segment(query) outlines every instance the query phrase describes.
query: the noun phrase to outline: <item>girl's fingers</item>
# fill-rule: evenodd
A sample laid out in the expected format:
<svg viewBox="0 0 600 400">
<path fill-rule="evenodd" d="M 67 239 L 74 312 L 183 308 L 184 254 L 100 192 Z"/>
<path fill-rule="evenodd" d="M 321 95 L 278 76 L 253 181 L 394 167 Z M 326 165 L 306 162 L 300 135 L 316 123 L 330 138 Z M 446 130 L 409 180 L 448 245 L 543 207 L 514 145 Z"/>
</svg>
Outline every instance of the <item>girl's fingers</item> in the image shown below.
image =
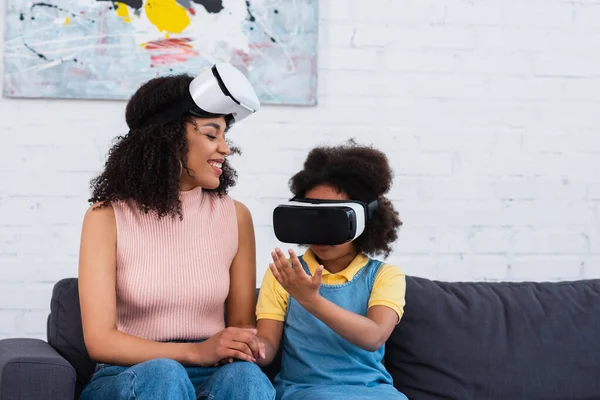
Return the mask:
<svg viewBox="0 0 600 400">
<path fill-rule="evenodd" d="M 288 250 L 293 267 L 295 273 L 300 276 L 306 275 L 307 276 L 306 272 L 302 266 L 298 258 L 295 253 L 291 248 L 290 250 Z"/>
<path fill-rule="evenodd" d="M 277 267 L 272 263 L 270 264 L 269 265 L 269 269 L 270 268 L 273 275 L 278 282 L 284 287 L 287 285 L 287 281 L 282 275 L 279 271 Z"/>
<path fill-rule="evenodd" d="M 272 252 L 272 256 L 275 264 L 279 271 L 281 275 L 285 277 L 287 281 L 291 280 L 293 276 L 293 272 L 288 261 L 283 255 L 280 249 L 276 249 L 275 252 Z"/>
</svg>

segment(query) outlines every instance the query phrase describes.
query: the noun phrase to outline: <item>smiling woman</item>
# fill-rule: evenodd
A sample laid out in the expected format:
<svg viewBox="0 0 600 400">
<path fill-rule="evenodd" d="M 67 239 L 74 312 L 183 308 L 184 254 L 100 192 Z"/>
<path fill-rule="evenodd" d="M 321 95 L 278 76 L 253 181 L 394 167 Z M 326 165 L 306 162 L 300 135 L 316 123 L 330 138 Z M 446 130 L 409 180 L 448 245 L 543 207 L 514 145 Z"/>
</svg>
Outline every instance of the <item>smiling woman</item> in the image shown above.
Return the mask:
<svg viewBox="0 0 600 400">
<path fill-rule="evenodd" d="M 232 152 L 239 153 L 238 148 L 229 148 L 225 141 L 225 118 L 199 118 L 187 113 L 174 121 L 164 124 L 148 124 L 148 120 L 185 96 L 193 77 L 186 75 L 153 79 L 141 87 L 131 99 L 126 107 L 126 120 L 130 130 L 127 135 L 117 138 L 117 142 L 112 148 L 104 170 L 92 183 L 93 192 L 90 201 L 101 205 L 120 200 L 133 200 L 145 211 L 154 211 L 160 217 L 170 214 L 181 214 L 180 190 L 203 185 L 206 192 L 215 192 L 219 194 L 227 194 L 229 188 L 235 184 L 236 174 L 224 157 Z M 218 176 L 207 175 L 205 166 L 210 156 L 222 160 L 222 174 Z"/>
<path fill-rule="evenodd" d="M 226 133 L 230 127 L 258 109 L 258 101 L 249 83 L 231 66 L 221 64 L 195 78 L 185 75 L 155 78 L 140 87 L 127 104 L 126 115 L 129 133 L 119 138 L 111 150 L 104 170 L 92 183 L 91 205 L 84 218 L 81 241 L 79 273 L 79 289 L 85 345 L 91 358 L 98 362 L 95 374 L 81 395 L 82 400 L 123 398 L 123 393 L 135 393 L 136 399 L 273 399 L 275 390 L 255 362 L 265 351 L 256 337 L 254 314 L 256 276 L 254 231 L 251 215 L 244 205 L 228 196 L 227 191 L 235 182 L 236 173 L 229 165 L 226 157 L 236 150 L 227 145 Z M 204 92 L 194 89 L 200 81 Z"/>
</svg>

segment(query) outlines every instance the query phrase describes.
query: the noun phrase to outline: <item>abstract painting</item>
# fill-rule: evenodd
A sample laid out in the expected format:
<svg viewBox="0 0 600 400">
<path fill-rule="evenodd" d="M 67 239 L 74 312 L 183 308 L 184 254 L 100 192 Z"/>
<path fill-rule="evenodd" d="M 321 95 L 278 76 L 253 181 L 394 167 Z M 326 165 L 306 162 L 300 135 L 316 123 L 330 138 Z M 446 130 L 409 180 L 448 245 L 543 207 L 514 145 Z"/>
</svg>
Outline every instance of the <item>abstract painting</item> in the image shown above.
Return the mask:
<svg viewBox="0 0 600 400">
<path fill-rule="evenodd" d="M 128 99 L 143 82 L 154 77 L 182 73 L 195 74 L 215 62 L 229 62 L 238 68 L 249 78 L 263 104 L 315 105 L 317 101 L 317 58 L 318 8 L 317 0 L 125 0 L 118 1 L 84 0 L 47 0 L 40 2 L 25 0 L 7 0 L 4 45 L 4 65 L 3 92 L 6 97 L 102 99 Z"/>
</svg>

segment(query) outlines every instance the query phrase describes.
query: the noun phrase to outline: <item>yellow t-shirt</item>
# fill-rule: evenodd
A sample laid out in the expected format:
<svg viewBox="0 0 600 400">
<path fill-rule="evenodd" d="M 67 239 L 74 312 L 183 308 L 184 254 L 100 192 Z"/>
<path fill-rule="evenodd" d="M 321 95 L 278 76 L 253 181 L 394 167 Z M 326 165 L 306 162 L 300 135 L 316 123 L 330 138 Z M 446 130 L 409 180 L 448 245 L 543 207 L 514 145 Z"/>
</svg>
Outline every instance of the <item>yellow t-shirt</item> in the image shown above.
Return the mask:
<svg viewBox="0 0 600 400">
<path fill-rule="evenodd" d="M 404 273 L 397 267 L 384 263 L 380 268 L 376 276 L 368 304 L 369 308 L 376 305 L 386 306 L 394 310 L 398 315 L 398 323 L 402 317 L 405 304 L 406 281 Z M 256 309 L 257 319 L 269 319 L 284 321 L 287 310 L 289 294 L 274 277 L 270 269 L 267 269 L 262 282 Z M 323 269 L 322 283 L 330 285 L 344 284 L 352 279 L 356 273 L 368 263 L 369 259 L 366 255 L 359 253 L 345 269 L 335 274 Z M 312 275 L 319 265 L 313 252 L 309 248 L 302 257 Z"/>
</svg>

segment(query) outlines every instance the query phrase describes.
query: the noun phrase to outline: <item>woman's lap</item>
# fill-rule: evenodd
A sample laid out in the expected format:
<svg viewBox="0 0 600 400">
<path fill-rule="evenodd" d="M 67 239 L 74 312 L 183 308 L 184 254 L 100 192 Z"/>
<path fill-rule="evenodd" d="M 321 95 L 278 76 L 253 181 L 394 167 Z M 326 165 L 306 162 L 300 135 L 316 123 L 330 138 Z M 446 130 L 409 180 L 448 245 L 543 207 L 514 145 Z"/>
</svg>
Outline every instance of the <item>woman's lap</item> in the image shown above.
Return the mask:
<svg viewBox="0 0 600 400">
<path fill-rule="evenodd" d="M 256 365 L 245 362 L 236 362 L 219 367 L 206 368 L 200 367 L 185 367 L 176 361 L 168 359 L 155 359 L 129 367 L 100 364 L 82 394 L 81 400 L 127 399 L 150 400 L 183 400 L 188 399 L 193 400 L 206 398 L 217 399 L 274 399 L 274 390 L 269 380 Z"/>
</svg>

